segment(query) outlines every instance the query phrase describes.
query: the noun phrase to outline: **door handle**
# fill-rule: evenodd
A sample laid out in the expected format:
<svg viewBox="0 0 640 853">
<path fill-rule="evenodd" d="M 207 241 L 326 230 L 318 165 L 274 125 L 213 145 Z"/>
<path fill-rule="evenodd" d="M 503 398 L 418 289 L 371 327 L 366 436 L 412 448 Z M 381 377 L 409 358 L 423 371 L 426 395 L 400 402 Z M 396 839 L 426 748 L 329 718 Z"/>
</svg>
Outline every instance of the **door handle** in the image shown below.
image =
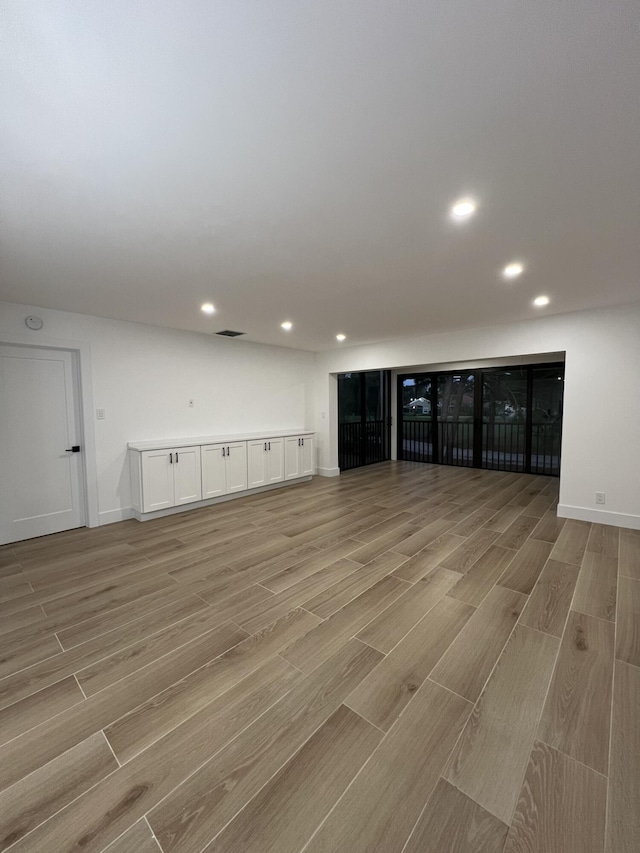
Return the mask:
<svg viewBox="0 0 640 853">
<path fill-rule="evenodd" d="M 178 452 L 175 453 L 175 458 L 176 464 L 178 464 L 179 456 Z"/>
<path fill-rule="evenodd" d="M 223 445 L 222 452 L 222 456 L 224 459 L 225 455 L 225 448 Z"/>
<path fill-rule="evenodd" d="M 302 446 L 304 446 L 304 438 L 301 439 Z"/>
<path fill-rule="evenodd" d="M 270 452 L 270 442 L 268 442 L 268 449 Z"/>
<path fill-rule="evenodd" d="M 227 456 L 230 456 L 230 447 L 227 447 Z"/>
<path fill-rule="evenodd" d="M 173 453 L 170 453 L 170 464 L 173 464 Z"/>
<path fill-rule="evenodd" d="M 298 446 L 301 446 L 301 440 L 302 439 L 298 438 Z"/>
<path fill-rule="evenodd" d="M 81 448 L 80 445 L 73 445 L 72 447 L 68 448 L 65 449 L 66 452 L 71 452 L 75 453 L 80 452 Z"/>
<path fill-rule="evenodd" d="M 266 453 L 267 449 L 267 444 L 265 441 L 264 446 L 264 450 Z"/>
</svg>

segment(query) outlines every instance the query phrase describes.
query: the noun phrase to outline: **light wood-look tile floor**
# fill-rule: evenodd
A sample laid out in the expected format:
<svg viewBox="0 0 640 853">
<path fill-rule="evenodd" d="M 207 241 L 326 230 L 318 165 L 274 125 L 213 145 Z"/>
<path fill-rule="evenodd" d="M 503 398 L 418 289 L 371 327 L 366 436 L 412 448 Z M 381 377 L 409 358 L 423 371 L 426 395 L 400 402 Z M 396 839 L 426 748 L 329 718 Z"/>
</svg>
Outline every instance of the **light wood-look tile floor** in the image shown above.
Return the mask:
<svg viewBox="0 0 640 853">
<path fill-rule="evenodd" d="M 79 530 L 0 548 L 0 850 L 69 853 L 73 851 L 121 853 L 455 853 L 636 853 L 640 848 L 640 532 L 556 518 L 556 479 L 405 463 L 384 464 L 142 524 L 130 521 L 95 530 Z"/>
</svg>

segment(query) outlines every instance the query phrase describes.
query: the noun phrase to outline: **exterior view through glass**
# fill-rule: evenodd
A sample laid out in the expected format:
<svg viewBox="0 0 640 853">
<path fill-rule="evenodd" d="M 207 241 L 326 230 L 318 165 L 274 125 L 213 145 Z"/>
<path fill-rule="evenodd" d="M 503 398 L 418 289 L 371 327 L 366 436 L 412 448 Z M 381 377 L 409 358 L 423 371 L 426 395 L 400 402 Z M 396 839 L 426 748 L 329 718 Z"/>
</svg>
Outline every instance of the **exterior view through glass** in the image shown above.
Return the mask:
<svg viewBox="0 0 640 853">
<path fill-rule="evenodd" d="M 368 371 L 364 372 L 342 374 L 338 375 L 338 409 L 339 433 L 338 437 L 339 467 L 343 470 L 388 460 L 390 456 L 390 371 Z"/>
<path fill-rule="evenodd" d="M 454 372 L 448 371 L 401 375 L 398 379 L 398 459 L 557 476 L 560 469 L 564 367 L 561 363 Z"/>
</svg>

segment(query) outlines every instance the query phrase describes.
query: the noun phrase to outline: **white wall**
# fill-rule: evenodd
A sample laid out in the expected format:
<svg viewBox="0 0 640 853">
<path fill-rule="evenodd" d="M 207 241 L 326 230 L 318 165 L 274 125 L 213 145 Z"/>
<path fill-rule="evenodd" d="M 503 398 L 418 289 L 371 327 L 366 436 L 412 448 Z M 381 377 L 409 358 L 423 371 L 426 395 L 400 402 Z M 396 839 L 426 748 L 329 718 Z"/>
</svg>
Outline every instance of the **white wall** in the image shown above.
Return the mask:
<svg viewBox="0 0 640 853">
<path fill-rule="evenodd" d="M 438 365 L 447 363 L 562 352 L 566 353 L 562 460 L 560 486 L 560 515 L 640 528 L 640 303 L 618 308 L 580 312 L 507 325 L 474 329 L 350 348 L 319 354 L 316 361 L 316 402 L 320 468 L 326 474 L 337 473 L 336 404 L 335 373 L 373 369 L 395 369 L 415 365 Z M 595 491 L 606 492 L 606 506 L 595 508 Z"/>
<path fill-rule="evenodd" d="M 65 346 L 80 349 L 86 382 L 88 466 L 96 472 L 96 501 L 102 523 L 126 516 L 131 500 L 125 444 L 133 440 L 266 429 L 315 427 L 318 432 L 319 474 L 338 474 L 336 373 L 369 369 L 393 369 L 566 352 L 564 424 L 560 514 L 640 528 L 640 304 L 537 319 L 528 322 L 392 341 L 375 345 L 346 348 L 316 355 L 304 352 L 0 302 L 0 342 Z M 42 332 L 28 332 L 23 318 L 34 312 L 46 322 Z M 606 506 L 596 509 L 594 492 L 606 492 Z M 106 409 L 106 421 L 96 421 L 94 408 Z M 195 409 L 186 407 L 189 397 L 195 398 Z"/>
<path fill-rule="evenodd" d="M 97 476 L 97 506 L 100 524 L 126 517 L 131 504 L 126 446 L 129 441 L 157 438 L 310 427 L 315 419 L 313 387 L 314 354 L 235 340 L 0 302 L 0 342 L 79 348 L 85 382 L 83 390 L 90 403 L 85 424 L 87 428 L 87 465 Z M 23 320 L 30 312 L 44 319 L 44 328 L 38 332 L 28 331 Z M 95 419 L 95 408 L 105 408 L 106 420 Z M 188 408 L 188 398 L 195 398 L 195 408 Z"/>
</svg>

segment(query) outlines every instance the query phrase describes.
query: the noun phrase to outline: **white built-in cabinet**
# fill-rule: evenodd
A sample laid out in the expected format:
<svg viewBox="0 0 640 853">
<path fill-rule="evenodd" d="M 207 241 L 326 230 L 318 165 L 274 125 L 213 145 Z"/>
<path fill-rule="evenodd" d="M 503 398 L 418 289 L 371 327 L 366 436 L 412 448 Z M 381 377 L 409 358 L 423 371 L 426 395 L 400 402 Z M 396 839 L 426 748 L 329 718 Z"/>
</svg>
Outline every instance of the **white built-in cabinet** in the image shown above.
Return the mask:
<svg viewBox="0 0 640 853">
<path fill-rule="evenodd" d="M 312 435 L 298 435 L 285 438 L 285 480 L 297 479 L 301 477 L 310 476 L 314 470 L 314 441 Z"/>
<path fill-rule="evenodd" d="M 202 496 L 200 446 L 143 451 L 141 455 L 141 472 L 142 478 L 143 512 L 152 512 L 201 500 Z"/>
<path fill-rule="evenodd" d="M 201 447 L 202 472 L 202 500 L 245 491 L 248 487 L 246 442 L 231 442 L 219 444 L 206 445 Z"/>
<path fill-rule="evenodd" d="M 313 433 L 295 433 L 286 433 L 263 436 L 259 434 L 228 437 L 226 441 L 221 438 L 206 437 L 185 441 L 184 446 L 171 446 L 169 441 L 129 443 L 133 514 L 141 520 L 153 513 L 166 514 L 188 504 L 202 505 L 227 499 L 251 490 L 276 486 L 292 480 L 311 477 L 315 472 L 315 459 Z"/>
<path fill-rule="evenodd" d="M 248 485 L 250 489 L 262 486 L 276 484 L 284 480 L 284 438 L 272 438 L 265 440 L 256 440 L 247 442 L 248 468 Z"/>
</svg>

